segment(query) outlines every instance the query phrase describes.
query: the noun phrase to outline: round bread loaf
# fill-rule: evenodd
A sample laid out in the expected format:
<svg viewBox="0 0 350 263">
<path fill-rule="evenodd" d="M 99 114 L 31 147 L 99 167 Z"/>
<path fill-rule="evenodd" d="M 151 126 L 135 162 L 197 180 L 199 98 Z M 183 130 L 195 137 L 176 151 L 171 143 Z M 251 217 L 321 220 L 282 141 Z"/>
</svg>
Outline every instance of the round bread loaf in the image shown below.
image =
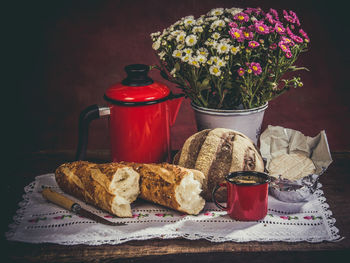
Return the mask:
<svg viewBox="0 0 350 263">
<path fill-rule="evenodd" d="M 241 133 L 230 129 L 218 128 L 203 130 L 189 137 L 185 142 L 182 148 L 174 157 L 174 163 L 187 168 L 196 169 L 202 172 L 205 176 L 202 195 L 208 202 L 212 200 L 211 192 L 216 185 L 225 181 L 225 176 L 231 172 L 238 171 L 255 171 L 264 172 L 264 164 L 258 149 L 248 137 Z M 226 201 L 226 192 L 225 188 L 220 188 L 216 195 L 216 199 L 220 202 Z"/>
</svg>

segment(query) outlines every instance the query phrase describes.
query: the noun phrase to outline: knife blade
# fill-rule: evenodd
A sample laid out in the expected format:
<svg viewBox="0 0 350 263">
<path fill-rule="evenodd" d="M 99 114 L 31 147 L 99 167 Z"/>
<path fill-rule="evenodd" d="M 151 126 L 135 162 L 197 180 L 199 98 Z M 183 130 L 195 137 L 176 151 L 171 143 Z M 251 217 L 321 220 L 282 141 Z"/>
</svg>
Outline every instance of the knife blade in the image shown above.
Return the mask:
<svg viewBox="0 0 350 263">
<path fill-rule="evenodd" d="M 49 201 L 66 209 L 72 212 L 81 216 L 92 220 L 98 223 L 101 223 L 106 225 L 115 226 L 122 226 L 127 224 L 123 222 L 112 222 L 94 214 L 87 210 L 83 208 L 77 203 L 65 196 L 56 192 L 49 188 L 43 188 L 42 193 L 43 197 Z"/>
</svg>

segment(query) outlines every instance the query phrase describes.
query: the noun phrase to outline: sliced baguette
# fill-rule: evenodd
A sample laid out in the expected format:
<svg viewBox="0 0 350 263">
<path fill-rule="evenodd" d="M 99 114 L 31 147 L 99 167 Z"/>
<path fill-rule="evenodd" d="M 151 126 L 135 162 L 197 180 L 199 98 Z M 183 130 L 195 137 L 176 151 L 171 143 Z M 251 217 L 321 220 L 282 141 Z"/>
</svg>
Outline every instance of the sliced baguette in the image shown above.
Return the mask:
<svg viewBox="0 0 350 263">
<path fill-rule="evenodd" d="M 140 191 L 139 188 L 139 174 L 131 167 L 119 163 L 97 164 L 91 163 L 84 161 L 77 161 L 79 162 L 65 163 L 56 169 L 55 176 L 57 182 L 59 186 L 63 191 L 113 214 L 119 217 L 132 217 L 130 203 L 135 201 Z"/>
</svg>

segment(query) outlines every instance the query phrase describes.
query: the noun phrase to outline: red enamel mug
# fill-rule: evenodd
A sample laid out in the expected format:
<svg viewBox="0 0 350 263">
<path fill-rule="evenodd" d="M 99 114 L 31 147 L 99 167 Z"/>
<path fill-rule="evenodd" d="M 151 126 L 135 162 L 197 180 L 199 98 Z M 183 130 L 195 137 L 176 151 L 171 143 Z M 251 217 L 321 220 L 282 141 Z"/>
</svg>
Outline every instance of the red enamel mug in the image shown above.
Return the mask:
<svg viewBox="0 0 350 263">
<path fill-rule="evenodd" d="M 79 137 L 78 146 L 76 154 L 76 160 L 81 160 L 85 159 L 88 140 L 88 136 L 89 124 L 92 120 L 107 116 L 109 117 L 109 125 L 111 152 L 111 158 L 113 162 L 125 161 L 129 162 L 150 163 L 157 163 L 166 161 L 170 161 L 171 156 L 170 133 L 170 128 L 174 123 L 177 116 L 184 94 L 172 94 L 170 90 L 166 85 L 154 81 L 148 76 L 149 66 L 141 64 L 133 64 L 125 67 L 127 77 L 120 83 L 114 85 L 107 89 L 104 95 L 107 106 L 91 105 L 81 112 L 79 120 Z"/>
<path fill-rule="evenodd" d="M 268 203 L 268 185 L 270 180 L 268 175 L 264 173 L 252 171 L 240 171 L 236 172 L 232 172 L 225 177 L 226 182 L 218 185 L 213 189 L 212 196 L 214 203 L 221 209 L 227 211 L 228 215 L 232 218 L 239 221 L 254 221 L 262 219 L 267 215 Z M 221 187 L 227 187 L 227 208 L 218 203 L 215 198 L 215 192 Z"/>
</svg>

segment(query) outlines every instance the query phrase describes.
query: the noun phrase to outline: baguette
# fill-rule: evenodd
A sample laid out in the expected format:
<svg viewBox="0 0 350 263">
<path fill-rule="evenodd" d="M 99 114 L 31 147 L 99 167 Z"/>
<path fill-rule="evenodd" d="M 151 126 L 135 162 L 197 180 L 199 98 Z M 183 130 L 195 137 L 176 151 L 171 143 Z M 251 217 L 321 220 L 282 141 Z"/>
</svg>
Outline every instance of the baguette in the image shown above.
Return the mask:
<svg viewBox="0 0 350 263">
<path fill-rule="evenodd" d="M 118 163 L 96 164 L 84 161 L 71 162 L 62 165 L 56 169 L 55 176 L 57 182 L 59 186 L 63 191 L 76 197 L 84 201 L 120 217 L 132 217 L 130 204 L 138 197 L 188 214 L 198 214 L 203 208 L 205 204 L 204 200 L 200 195 L 202 184 L 204 180 L 204 176 L 202 172 L 166 163 L 158 164 L 150 164 L 130 163 L 124 162 Z"/>
<path fill-rule="evenodd" d="M 196 215 L 202 210 L 205 204 L 205 200 L 200 196 L 202 184 L 204 180 L 204 176 L 202 172 L 196 170 L 188 169 L 178 166 L 166 163 L 158 164 L 139 164 L 135 163 L 131 164 L 140 175 L 140 198 L 165 206 L 184 213 Z"/>
<path fill-rule="evenodd" d="M 79 199 L 96 206 L 113 214 L 119 217 L 132 217 L 130 203 L 135 201 L 140 191 L 139 188 L 139 175 L 133 168 L 123 164 L 118 163 L 98 164 L 91 163 L 84 161 L 79 161 L 71 163 L 66 163 L 57 168 L 55 174 L 55 178 L 59 186 L 63 191 L 76 197 Z"/>
</svg>

